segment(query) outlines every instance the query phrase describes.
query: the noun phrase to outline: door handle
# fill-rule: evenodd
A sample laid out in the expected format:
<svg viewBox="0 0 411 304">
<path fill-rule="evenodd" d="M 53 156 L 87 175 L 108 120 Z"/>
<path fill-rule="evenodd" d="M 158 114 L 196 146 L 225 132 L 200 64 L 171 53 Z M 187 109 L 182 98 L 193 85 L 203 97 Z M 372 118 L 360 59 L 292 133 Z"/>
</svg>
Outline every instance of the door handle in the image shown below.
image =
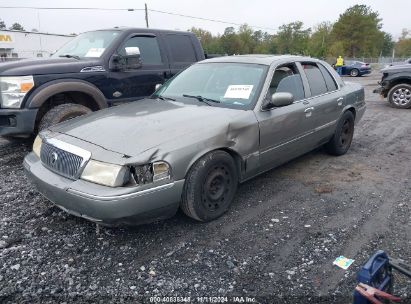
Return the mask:
<svg viewBox="0 0 411 304">
<path fill-rule="evenodd" d="M 314 107 L 309 107 L 305 109 L 304 112 L 304 113 L 308 113 L 313 111 L 314 109 Z"/>
<path fill-rule="evenodd" d="M 343 99 L 345 98 L 341 97 L 337 99 L 337 104 L 338 106 L 342 106 L 343 102 Z"/>
</svg>

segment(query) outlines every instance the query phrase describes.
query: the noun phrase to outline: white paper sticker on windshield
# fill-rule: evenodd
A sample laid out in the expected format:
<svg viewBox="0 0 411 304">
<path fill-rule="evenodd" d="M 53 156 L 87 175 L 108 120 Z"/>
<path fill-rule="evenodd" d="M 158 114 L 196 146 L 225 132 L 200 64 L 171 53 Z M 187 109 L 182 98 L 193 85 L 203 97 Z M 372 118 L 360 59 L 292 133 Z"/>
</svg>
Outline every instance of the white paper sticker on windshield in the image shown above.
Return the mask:
<svg viewBox="0 0 411 304">
<path fill-rule="evenodd" d="M 86 54 L 85 57 L 100 57 L 104 51 L 106 49 L 104 48 L 90 48 Z"/>
<path fill-rule="evenodd" d="M 253 88 L 253 85 L 230 85 L 227 89 L 226 94 L 225 92 L 224 98 L 229 98 L 248 99 L 250 96 L 251 92 Z"/>
</svg>

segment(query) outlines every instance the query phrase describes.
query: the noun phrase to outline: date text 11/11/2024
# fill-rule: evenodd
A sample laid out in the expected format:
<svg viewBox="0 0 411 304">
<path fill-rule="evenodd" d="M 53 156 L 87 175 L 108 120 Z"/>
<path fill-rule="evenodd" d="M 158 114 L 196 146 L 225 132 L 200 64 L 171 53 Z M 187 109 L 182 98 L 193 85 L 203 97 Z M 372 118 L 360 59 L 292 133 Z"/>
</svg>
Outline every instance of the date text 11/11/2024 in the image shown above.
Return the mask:
<svg viewBox="0 0 411 304">
<path fill-rule="evenodd" d="M 150 297 L 150 303 L 206 303 L 255 303 L 256 299 L 253 297 L 245 297 L 239 296 L 227 297 L 221 296 L 223 297 L 212 297 L 202 296 L 191 298 L 193 297 L 181 297 L 175 296 L 177 297 Z"/>
</svg>

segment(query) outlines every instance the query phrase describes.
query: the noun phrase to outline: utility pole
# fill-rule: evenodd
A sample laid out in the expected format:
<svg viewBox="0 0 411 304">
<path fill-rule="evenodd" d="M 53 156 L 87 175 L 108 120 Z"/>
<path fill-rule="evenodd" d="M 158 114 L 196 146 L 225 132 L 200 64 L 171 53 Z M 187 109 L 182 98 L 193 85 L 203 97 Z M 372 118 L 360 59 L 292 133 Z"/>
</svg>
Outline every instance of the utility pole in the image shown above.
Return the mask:
<svg viewBox="0 0 411 304">
<path fill-rule="evenodd" d="M 146 27 L 149 28 L 148 17 L 148 12 L 147 5 L 145 2 L 145 15 Z"/>
</svg>

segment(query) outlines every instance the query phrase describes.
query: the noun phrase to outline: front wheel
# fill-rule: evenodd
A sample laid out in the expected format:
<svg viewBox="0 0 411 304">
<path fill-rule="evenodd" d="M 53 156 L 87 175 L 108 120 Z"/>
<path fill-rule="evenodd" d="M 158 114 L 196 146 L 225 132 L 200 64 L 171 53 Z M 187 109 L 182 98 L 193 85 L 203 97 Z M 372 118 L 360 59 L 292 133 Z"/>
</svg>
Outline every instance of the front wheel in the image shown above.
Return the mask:
<svg viewBox="0 0 411 304">
<path fill-rule="evenodd" d="M 213 220 L 219 217 L 226 212 L 234 199 L 238 184 L 238 175 L 236 166 L 232 157 L 227 153 L 223 151 L 214 151 L 207 154 L 198 160 L 188 172 L 185 183 L 182 196 L 181 208 L 186 215 L 196 220 L 205 222 Z"/>
<path fill-rule="evenodd" d="M 391 88 L 388 94 L 388 100 L 393 107 L 398 108 L 411 108 L 411 85 L 407 84 L 399 84 Z"/>
<path fill-rule="evenodd" d="M 354 132 L 354 114 L 350 111 L 346 111 L 342 116 L 337 124 L 337 126 L 334 134 L 330 141 L 326 145 L 327 150 L 330 154 L 338 156 L 343 155 L 347 152 L 350 147 L 352 140 Z"/>
<path fill-rule="evenodd" d="M 70 119 L 87 114 L 92 112 L 92 110 L 84 106 L 79 104 L 68 103 L 66 104 L 62 104 L 55 107 L 49 110 L 43 117 L 40 122 L 39 127 L 39 131 L 46 129 L 51 126 Z"/>
</svg>

